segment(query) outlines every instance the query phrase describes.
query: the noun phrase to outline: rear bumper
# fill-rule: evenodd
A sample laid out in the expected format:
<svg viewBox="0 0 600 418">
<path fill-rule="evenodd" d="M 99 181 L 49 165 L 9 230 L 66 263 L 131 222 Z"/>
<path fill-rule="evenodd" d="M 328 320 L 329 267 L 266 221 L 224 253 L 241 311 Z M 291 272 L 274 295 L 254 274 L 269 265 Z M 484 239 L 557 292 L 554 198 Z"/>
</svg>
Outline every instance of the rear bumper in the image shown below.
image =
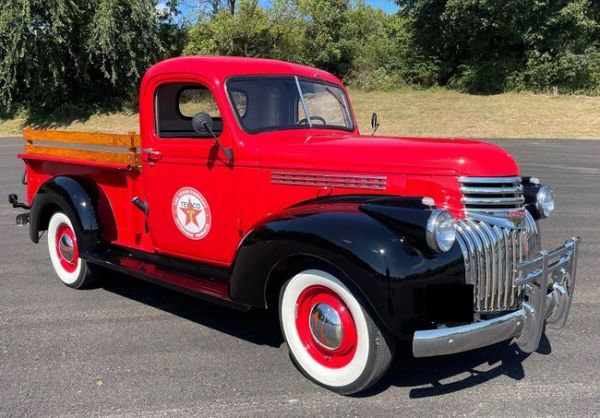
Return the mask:
<svg viewBox="0 0 600 418">
<path fill-rule="evenodd" d="M 24 204 L 20 202 L 17 195 L 11 192 L 8 197 L 9 202 L 13 208 L 18 208 L 28 210 L 32 208 L 28 205 Z M 29 213 L 22 213 L 17 215 L 15 221 L 17 225 L 22 226 L 28 224 L 30 220 L 30 216 Z"/>
<path fill-rule="evenodd" d="M 516 286 L 524 286 L 525 300 L 519 310 L 492 319 L 461 326 L 429 330 L 415 331 L 412 348 L 414 357 L 425 357 L 457 353 L 490 345 L 512 338 L 517 338 L 517 343 L 523 352 L 534 352 L 538 347 L 545 324 L 553 328 L 560 329 L 565 325 L 569 312 L 575 284 L 578 246 L 580 238 L 575 237 L 568 240 L 561 246 L 552 251 L 542 251 L 536 257 L 517 266 L 518 277 L 516 281 Z"/>
</svg>

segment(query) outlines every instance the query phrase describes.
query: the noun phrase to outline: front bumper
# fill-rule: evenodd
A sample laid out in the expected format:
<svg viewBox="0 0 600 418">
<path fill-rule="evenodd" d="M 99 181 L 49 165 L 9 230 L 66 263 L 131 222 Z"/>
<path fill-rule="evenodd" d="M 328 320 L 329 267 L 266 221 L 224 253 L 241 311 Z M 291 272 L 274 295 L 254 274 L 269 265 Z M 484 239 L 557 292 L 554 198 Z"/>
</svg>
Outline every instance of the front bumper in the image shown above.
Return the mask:
<svg viewBox="0 0 600 418">
<path fill-rule="evenodd" d="M 545 322 L 551 328 L 559 329 L 564 327 L 568 316 L 575 284 L 578 246 L 581 238 L 575 237 L 568 240 L 561 246 L 552 251 L 542 251 L 532 259 L 516 265 L 517 277 L 515 285 L 524 287 L 524 301 L 521 309 L 495 318 L 461 326 L 419 331 L 415 332 L 413 340 L 413 354 L 416 358 L 458 353 L 494 344 L 512 338 L 517 338 L 516 342 L 522 351 L 529 353 L 534 351 L 538 348 Z"/>
</svg>

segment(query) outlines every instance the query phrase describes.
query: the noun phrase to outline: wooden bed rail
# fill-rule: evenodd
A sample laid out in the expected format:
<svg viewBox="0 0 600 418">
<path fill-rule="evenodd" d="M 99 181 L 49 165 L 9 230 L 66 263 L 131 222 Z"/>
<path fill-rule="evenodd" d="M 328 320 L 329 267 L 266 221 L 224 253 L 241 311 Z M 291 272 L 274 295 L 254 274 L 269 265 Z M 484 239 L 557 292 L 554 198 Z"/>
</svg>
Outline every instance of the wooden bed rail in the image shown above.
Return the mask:
<svg viewBox="0 0 600 418">
<path fill-rule="evenodd" d="M 46 130 L 36 130 L 25 128 L 23 132 L 26 154 L 95 162 L 120 164 L 134 166 L 139 166 L 140 162 L 138 150 L 140 146 L 140 139 L 139 134 L 132 132 L 125 134 L 78 132 Z M 64 146 L 54 146 L 54 143 L 66 144 Z M 110 150 L 103 150 L 102 147 L 110 147 Z M 50 146 L 44 143 L 51 143 Z"/>
</svg>

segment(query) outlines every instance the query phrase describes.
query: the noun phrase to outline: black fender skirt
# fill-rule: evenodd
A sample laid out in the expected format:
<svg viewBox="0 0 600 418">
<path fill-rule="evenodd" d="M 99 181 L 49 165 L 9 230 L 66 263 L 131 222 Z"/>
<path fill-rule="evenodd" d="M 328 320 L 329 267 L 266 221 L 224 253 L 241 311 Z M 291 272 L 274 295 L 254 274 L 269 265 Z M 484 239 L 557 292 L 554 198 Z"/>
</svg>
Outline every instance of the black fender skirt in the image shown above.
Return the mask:
<svg viewBox="0 0 600 418">
<path fill-rule="evenodd" d="M 462 255 L 458 243 L 447 253 L 434 253 L 425 243 L 425 226 L 434 208 L 422 204 L 420 198 L 361 196 L 352 195 L 320 199 L 297 205 L 270 219 L 247 235 L 240 246 L 230 281 L 230 297 L 238 302 L 257 307 L 267 307 L 267 281 L 276 266 L 290 257 L 306 257 L 312 260 L 319 260 L 319 265 L 329 266 L 343 275 L 342 279 L 351 287 L 394 335 L 408 338 L 414 330 L 434 326 L 438 322 L 469 322 L 472 318 L 472 287 L 464 283 L 464 267 Z"/>
<path fill-rule="evenodd" d="M 82 184 L 73 178 L 62 176 L 57 176 L 49 180 L 42 185 L 34 197 L 30 213 L 30 239 L 37 244 L 39 240 L 39 234 L 43 222 L 49 219 L 41 219 L 49 215 L 47 211 L 49 206 L 57 207 L 68 216 L 71 221 L 76 223 L 77 240 L 82 251 L 94 249 L 98 245 L 99 239 L 99 226 L 92 198 Z"/>
</svg>

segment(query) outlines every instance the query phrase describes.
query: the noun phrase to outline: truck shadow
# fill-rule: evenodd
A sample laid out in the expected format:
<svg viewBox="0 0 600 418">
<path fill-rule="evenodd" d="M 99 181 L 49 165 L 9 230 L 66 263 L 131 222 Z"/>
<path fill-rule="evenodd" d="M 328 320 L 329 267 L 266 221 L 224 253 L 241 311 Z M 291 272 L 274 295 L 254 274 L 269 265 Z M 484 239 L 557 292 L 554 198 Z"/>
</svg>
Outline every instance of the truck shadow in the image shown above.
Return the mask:
<svg viewBox="0 0 600 418">
<path fill-rule="evenodd" d="M 410 344 L 404 343 L 398 347 L 394 361 L 387 374 L 380 382 L 359 396 L 371 396 L 386 390 L 389 386 L 394 386 L 411 388 L 409 392 L 409 397 L 414 399 L 445 395 L 474 387 L 501 376 L 506 376 L 515 380 L 520 380 L 526 377 L 522 362 L 531 355 L 521 351 L 514 342 L 508 341 L 468 352 L 445 356 L 426 358 L 416 358 L 412 356 Z M 544 332 L 537 354 L 547 355 L 551 353 L 551 345 Z"/>
<path fill-rule="evenodd" d="M 273 347 L 280 347 L 283 342 L 278 320 L 275 316 L 267 312 L 258 310 L 252 310 L 248 312 L 242 312 L 181 293 L 153 284 L 114 272 L 110 272 L 102 277 L 100 287 L 112 293 L 150 306 L 229 335 L 245 340 L 258 345 L 265 345 Z"/>
<path fill-rule="evenodd" d="M 530 355 L 520 351 L 514 343 L 503 342 L 492 346 L 465 353 L 439 357 L 423 358 L 413 358 L 410 343 L 399 343 L 393 364 L 383 379 L 370 389 L 354 397 L 368 397 L 376 395 L 393 386 L 409 388 L 409 398 L 422 398 L 445 395 L 473 387 L 504 375 L 515 380 L 521 380 L 526 376 L 522 363 Z M 102 278 L 102 288 L 117 295 L 151 306 L 182 318 L 258 345 L 265 345 L 276 348 L 281 347 L 284 341 L 280 331 L 279 322 L 275 315 L 259 310 L 240 312 L 208 302 L 152 284 L 116 273 Z M 551 344 L 544 333 L 537 354 L 547 355 L 551 353 Z"/>
</svg>

